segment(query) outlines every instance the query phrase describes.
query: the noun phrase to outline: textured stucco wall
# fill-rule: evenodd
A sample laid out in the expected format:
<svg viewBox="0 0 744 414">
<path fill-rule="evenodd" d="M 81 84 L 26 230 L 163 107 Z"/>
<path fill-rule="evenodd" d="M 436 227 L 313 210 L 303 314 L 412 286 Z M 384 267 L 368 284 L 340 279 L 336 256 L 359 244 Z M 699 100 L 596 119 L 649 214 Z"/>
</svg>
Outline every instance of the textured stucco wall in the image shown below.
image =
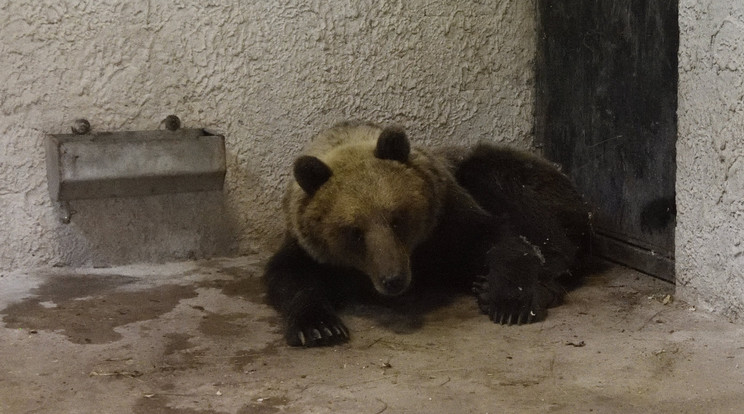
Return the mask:
<svg viewBox="0 0 744 414">
<path fill-rule="evenodd" d="M 531 146 L 533 102 L 534 2 L 517 0 L 487 0 L 479 2 L 397 1 L 267 1 L 0 0 L 0 241 L 0 271 L 46 265 L 100 265 L 243 253 L 275 240 L 282 227 L 276 213 L 291 158 L 317 130 L 342 119 L 355 118 L 406 124 L 413 139 L 429 143 L 446 142 L 465 137 L 470 141 L 495 138 L 521 146 Z M 180 115 L 185 127 L 212 127 L 227 134 L 228 171 L 224 193 L 184 194 L 131 199 L 76 201 L 71 225 L 62 224 L 47 192 L 42 141 L 46 133 L 67 133 L 74 118 L 86 117 L 97 131 L 153 129 L 169 113 Z"/>
<path fill-rule="evenodd" d="M 676 269 L 680 294 L 688 299 L 705 307 L 733 318 L 744 316 L 744 3 L 740 1 L 710 0 L 680 0 L 679 94 L 678 115 L 679 134 L 677 148 L 677 197 L 678 219 L 676 235 Z"/>
</svg>

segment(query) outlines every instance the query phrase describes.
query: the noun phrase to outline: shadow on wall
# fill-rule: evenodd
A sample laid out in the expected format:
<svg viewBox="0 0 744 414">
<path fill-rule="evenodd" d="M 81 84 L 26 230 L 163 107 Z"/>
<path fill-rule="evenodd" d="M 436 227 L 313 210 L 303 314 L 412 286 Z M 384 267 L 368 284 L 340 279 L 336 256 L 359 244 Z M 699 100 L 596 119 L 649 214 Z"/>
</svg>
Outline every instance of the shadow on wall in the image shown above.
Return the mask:
<svg viewBox="0 0 744 414">
<path fill-rule="evenodd" d="M 158 195 L 144 197 L 77 200 L 69 202 L 71 217 L 70 223 L 59 227 L 59 237 L 61 265 L 79 265 L 106 266 L 138 262 L 161 262 L 171 260 L 196 259 L 217 256 L 233 255 L 236 250 L 231 216 L 225 206 L 225 197 L 222 191 L 212 191 Z M 61 218 L 64 214 L 63 208 L 58 205 L 57 213 Z"/>
</svg>

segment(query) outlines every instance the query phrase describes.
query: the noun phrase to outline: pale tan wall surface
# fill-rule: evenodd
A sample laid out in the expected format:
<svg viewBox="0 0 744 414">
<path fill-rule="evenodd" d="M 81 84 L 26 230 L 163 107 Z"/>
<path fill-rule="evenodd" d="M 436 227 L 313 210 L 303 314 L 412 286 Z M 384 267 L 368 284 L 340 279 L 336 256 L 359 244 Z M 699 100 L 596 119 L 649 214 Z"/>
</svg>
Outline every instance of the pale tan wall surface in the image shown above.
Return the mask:
<svg viewBox="0 0 744 414">
<path fill-rule="evenodd" d="M 678 113 L 679 133 L 677 147 L 677 198 L 678 220 L 676 234 L 676 265 L 678 291 L 685 299 L 735 319 L 744 315 L 744 3 L 737 1 L 713 0 L 680 0 L 679 94 Z"/>
<path fill-rule="evenodd" d="M 362 118 L 378 122 L 398 122 L 407 126 L 414 141 L 433 143 L 492 139 L 530 147 L 533 116 L 534 5 L 532 1 L 488 0 L 482 2 L 408 1 L 146 1 L 0 0 L 0 225 L 0 271 L 52 265 L 101 265 L 247 253 L 275 242 L 283 227 L 276 211 L 291 161 L 304 142 L 320 129 L 344 118 Z M 60 224 L 58 208 L 48 199 L 42 141 L 47 133 L 67 133 L 74 118 L 87 117 L 96 131 L 152 129 L 170 113 L 180 115 L 185 127 L 214 127 L 226 134 L 228 170 L 224 193 L 187 194 L 128 199 L 72 202 L 75 213 L 70 224 Z"/>
</svg>

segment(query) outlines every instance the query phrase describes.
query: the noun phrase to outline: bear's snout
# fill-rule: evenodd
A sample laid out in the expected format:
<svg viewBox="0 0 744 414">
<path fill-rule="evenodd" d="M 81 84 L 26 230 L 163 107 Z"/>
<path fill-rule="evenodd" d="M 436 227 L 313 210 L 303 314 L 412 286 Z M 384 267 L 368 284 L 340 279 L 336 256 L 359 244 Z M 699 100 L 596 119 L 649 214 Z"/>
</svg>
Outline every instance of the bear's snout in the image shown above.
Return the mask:
<svg viewBox="0 0 744 414">
<path fill-rule="evenodd" d="M 369 276 L 374 285 L 375 290 L 380 294 L 386 296 L 397 296 L 405 292 L 411 284 L 411 278 L 410 259 L 407 246 L 398 239 L 392 228 L 385 221 L 370 227 L 365 236 L 366 246 L 366 258 L 365 263 L 361 270 Z"/>
<path fill-rule="evenodd" d="M 408 278 L 402 275 L 394 275 L 396 276 L 387 277 L 382 279 L 381 284 L 385 291 L 383 293 L 389 296 L 396 296 L 401 294 L 408 288 L 409 282 Z"/>
</svg>

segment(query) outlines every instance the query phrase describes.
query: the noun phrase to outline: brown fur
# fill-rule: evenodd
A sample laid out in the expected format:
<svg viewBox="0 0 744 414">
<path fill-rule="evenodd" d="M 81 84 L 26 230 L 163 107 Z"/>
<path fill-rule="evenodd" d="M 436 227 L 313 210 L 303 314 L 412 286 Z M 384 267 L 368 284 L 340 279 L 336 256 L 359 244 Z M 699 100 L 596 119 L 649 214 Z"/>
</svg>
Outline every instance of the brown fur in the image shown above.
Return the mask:
<svg viewBox="0 0 744 414">
<path fill-rule="evenodd" d="M 375 146 L 382 129 L 370 124 L 344 123 L 322 132 L 304 152 L 315 156 L 325 163 L 335 174 L 314 194 L 309 196 L 296 182 L 290 185 L 284 203 L 284 211 L 290 232 L 311 257 L 321 263 L 354 268 L 366 274 L 380 293 L 385 293 L 380 281 L 391 275 L 403 275 L 410 284 L 410 257 L 414 248 L 429 236 L 441 213 L 443 199 L 448 187 L 454 185 L 454 179 L 439 159 L 420 149 L 413 149 L 408 163 L 375 158 L 374 153 Z M 366 241 L 364 249 L 354 242 L 354 237 L 363 237 Z"/>
<path fill-rule="evenodd" d="M 342 123 L 319 134 L 294 163 L 294 180 L 290 183 L 283 203 L 288 230 L 284 245 L 271 257 L 264 275 L 270 303 L 282 313 L 286 322 L 285 338 L 290 345 L 317 346 L 338 344 L 349 339 L 349 332 L 334 310 L 342 303 L 376 292 L 378 297 L 398 296 L 398 301 L 407 302 L 410 296 L 440 288 L 449 295 L 464 291 L 474 291 L 480 309 L 496 323 L 531 323 L 544 317 L 547 308 L 560 302 L 567 287 L 580 281 L 581 259 L 587 250 L 590 227 L 587 207 L 566 176 L 551 164 L 531 154 L 485 144 L 469 148 L 442 149 L 436 153 L 411 145 L 402 129 L 362 123 Z"/>
</svg>

